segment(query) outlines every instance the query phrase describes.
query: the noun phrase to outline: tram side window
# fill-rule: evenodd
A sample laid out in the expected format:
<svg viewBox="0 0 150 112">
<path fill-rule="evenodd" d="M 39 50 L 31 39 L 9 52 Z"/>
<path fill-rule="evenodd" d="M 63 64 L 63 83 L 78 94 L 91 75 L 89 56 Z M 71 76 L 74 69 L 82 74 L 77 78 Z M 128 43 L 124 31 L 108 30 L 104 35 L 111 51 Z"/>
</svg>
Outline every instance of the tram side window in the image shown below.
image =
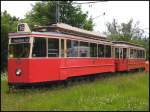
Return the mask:
<svg viewBox="0 0 150 112">
<path fill-rule="evenodd" d="M 46 38 L 36 37 L 35 39 L 34 37 L 33 49 L 32 56 L 35 57 L 46 57 Z"/>
<path fill-rule="evenodd" d="M 140 58 L 140 53 L 138 49 L 137 52 L 137 58 Z"/>
<path fill-rule="evenodd" d="M 105 47 L 105 57 L 111 57 L 111 46 L 107 45 Z"/>
<path fill-rule="evenodd" d="M 120 48 L 119 50 L 120 54 L 120 58 L 123 58 L 123 48 Z"/>
<path fill-rule="evenodd" d="M 59 57 L 59 39 L 57 39 L 49 38 L 48 41 L 48 57 Z"/>
<path fill-rule="evenodd" d="M 78 45 L 78 41 L 71 40 L 67 40 L 67 57 L 78 57 L 78 48 L 79 50 Z"/>
<path fill-rule="evenodd" d="M 80 42 L 79 51 L 79 57 L 89 57 L 90 55 L 90 48 L 88 42 Z"/>
<path fill-rule="evenodd" d="M 143 50 L 142 49 L 142 57 L 143 59 L 145 54 Z"/>
<path fill-rule="evenodd" d="M 119 48 L 115 48 L 115 58 L 119 58 Z"/>
<path fill-rule="evenodd" d="M 104 45 L 100 44 L 98 46 L 98 57 L 104 57 Z"/>
<path fill-rule="evenodd" d="M 137 58 L 137 50 L 135 48 L 135 50 L 134 53 L 135 51 L 134 57 Z"/>
<path fill-rule="evenodd" d="M 132 50 L 134 51 L 134 58 L 137 58 L 137 50 L 136 49 Z"/>
<path fill-rule="evenodd" d="M 127 48 L 123 48 L 123 58 L 127 58 Z"/>
<path fill-rule="evenodd" d="M 90 43 L 90 56 L 93 57 L 97 57 L 97 44 L 95 43 Z"/>
<path fill-rule="evenodd" d="M 64 39 L 61 39 L 61 57 L 64 57 Z"/>
<path fill-rule="evenodd" d="M 133 58 L 134 57 L 133 50 L 134 49 L 130 49 L 130 58 Z"/>
</svg>

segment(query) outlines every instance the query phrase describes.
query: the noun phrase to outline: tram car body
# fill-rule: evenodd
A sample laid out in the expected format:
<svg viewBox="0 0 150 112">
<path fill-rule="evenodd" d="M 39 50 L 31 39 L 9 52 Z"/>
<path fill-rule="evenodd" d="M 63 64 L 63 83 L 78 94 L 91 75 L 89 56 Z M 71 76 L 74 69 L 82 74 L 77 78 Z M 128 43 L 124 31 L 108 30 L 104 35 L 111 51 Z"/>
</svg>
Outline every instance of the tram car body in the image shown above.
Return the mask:
<svg viewBox="0 0 150 112">
<path fill-rule="evenodd" d="M 8 85 L 19 84 L 27 84 L 43 82 L 54 81 L 58 81 L 65 80 L 71 77 L 81 76 L 99 73 L 111 72 L 115 72 L 115 60 L 112 55 L 112 48 L 114 44 L 111 42 L 106 40 L 105 36 L 89 32 L 90 31 L 82 30 L 77 28 L 62 24 L 55 24 L 48 27 L 41 27 L 37 28 L 34 32 L 31 32 L 27 24 L 23 23 L 18 25 L 18 33 L 9 33 L 9 47 L 8 70 Z"/>
<path fill-rule="evenodd" d="M 145 55 L 145 50 L 142 46 L 135 44 L 123 41 L 113 41 L 114 45 L 114 55 L 115 61 L 116 71 L 129 71 L 137 69 L 144 69 L 145 65 L 145 59 L 146 53 Z"/>
</svg>

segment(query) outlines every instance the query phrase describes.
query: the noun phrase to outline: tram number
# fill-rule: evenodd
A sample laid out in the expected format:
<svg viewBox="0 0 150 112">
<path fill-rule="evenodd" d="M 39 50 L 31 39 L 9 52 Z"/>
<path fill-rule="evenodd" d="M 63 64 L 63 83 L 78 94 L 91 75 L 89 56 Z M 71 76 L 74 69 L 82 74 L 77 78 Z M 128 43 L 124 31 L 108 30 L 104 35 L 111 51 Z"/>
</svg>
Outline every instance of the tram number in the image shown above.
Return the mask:
<svg viewBox="0 0 150 112">
<path fill-rule="evenodd" d="M 19 26 L 18 24 L 18 31 L 24 31 L 25 27 L 25 25 L 24 24 L 20 24 Z"/>
<path fill-rule="evenodd" d="M 29 42 L 29 37 L 24 37 L 20 38 L 13 38 L 11 39 L 11 43 L 20 43 L 25 42 Z"/>
</svg>

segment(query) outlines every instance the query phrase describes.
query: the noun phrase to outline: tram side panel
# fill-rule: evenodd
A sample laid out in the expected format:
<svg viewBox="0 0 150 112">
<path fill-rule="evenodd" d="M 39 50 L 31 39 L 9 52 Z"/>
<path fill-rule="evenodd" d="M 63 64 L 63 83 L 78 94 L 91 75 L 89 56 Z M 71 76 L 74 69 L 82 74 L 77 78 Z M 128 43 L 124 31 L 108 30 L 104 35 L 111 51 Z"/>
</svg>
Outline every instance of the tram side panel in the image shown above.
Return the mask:
<svg viewBox="0 0 150 112">
<path fill-rule="evenodd" d="M 37 59 L 32 58 L 34 59 L 30 59 L 30 74 L 29 79 L 30 77 L 30 82 L 41 82 L 52 81 L 56 81 L 60 80 L 59 75 L 60 77 L 60 59 L 56 58 L 52 59 L 54 58 L 41 59 L 43 58 L 39 59 L 35 58 Z"/>
<path fill-rule="evenodd" d="M 128 59 L 128 70 L 136 69 L 143 68 L 144 68 L 145 64 L 145 59 Z"/>
<path fill-rule="evenodd" d="M 115 59 L 116 72 L 117 71 L 127 71 L 128 69 L 128 60 L 126 59 Z"/>
<path fill-rule="evenodd" d="M 66 59 L 63 59 L 61 60 L 60 79 L 63 80 L 70 77 L 78 76 L 87 75 L 92 74 L 90 75 L 97 73 L 114 72 L 115 72 L 115 60 L 111 58 L 77 58 L 79 59 L 75 58 L 70 58 Z"/>
</svg>

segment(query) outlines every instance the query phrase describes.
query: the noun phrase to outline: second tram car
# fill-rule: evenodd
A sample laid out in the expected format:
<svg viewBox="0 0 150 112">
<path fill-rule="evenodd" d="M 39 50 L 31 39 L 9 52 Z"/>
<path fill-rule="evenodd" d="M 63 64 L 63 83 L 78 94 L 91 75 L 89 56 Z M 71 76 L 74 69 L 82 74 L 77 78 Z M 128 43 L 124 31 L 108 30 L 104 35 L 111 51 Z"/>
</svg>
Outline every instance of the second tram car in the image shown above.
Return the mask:
<svg viewBox="0 0 150 112">
<path fill-rule="evenodd" d="M 142 46 L 135 44 L 123 41 L 113 41 L 114 45 L 114 55 L 115 61 L 116 71 L 128 71 L 136 69 L 144 69 L 145 65 L 145 50 Z"/>
</svg>

